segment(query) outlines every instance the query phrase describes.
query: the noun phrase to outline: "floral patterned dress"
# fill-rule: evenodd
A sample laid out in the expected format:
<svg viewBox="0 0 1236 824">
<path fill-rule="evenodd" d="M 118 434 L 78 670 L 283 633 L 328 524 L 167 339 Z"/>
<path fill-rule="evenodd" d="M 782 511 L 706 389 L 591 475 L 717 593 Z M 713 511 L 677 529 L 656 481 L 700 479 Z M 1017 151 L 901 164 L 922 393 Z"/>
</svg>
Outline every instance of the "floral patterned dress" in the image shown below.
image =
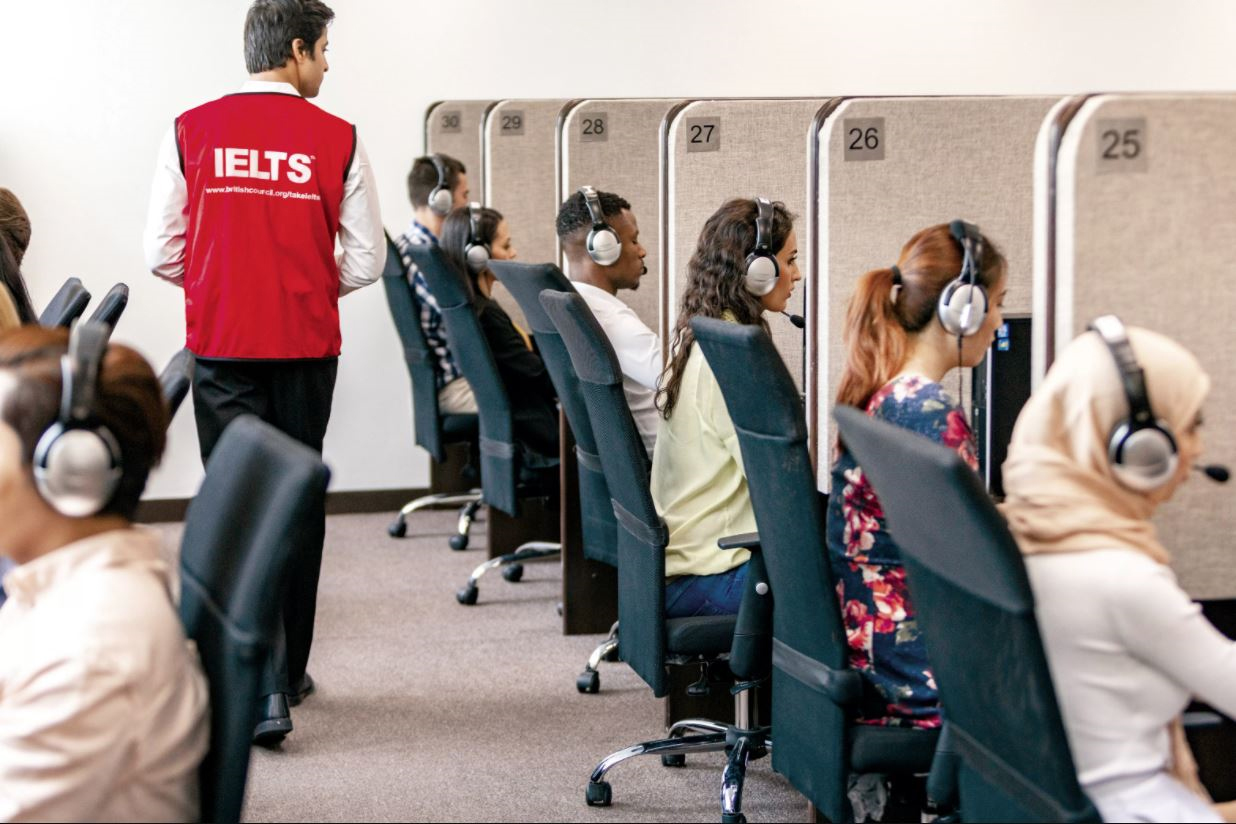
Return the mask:
<svg viewBox="0 0 1236 824">
<path fill-rule="evenodd" d="M 932 728 L 940 725 L 938 693 L 909 598 L 899 549 L 888 533 L 882 507 L 852 455 L 843 451 L 832 467 L 827 526 L 828 549 L 847 635 L 850 666 L 862 673 L 873 689 L 860 714 L 861 723 Z M 977 469 L 977 452 L 973 434 L 964 414 L 939 384 L 914 375 L 897 377 L 874 394 L 865 413 L 920 434 L 957 451 L 970 466 Z"/>
</svg>

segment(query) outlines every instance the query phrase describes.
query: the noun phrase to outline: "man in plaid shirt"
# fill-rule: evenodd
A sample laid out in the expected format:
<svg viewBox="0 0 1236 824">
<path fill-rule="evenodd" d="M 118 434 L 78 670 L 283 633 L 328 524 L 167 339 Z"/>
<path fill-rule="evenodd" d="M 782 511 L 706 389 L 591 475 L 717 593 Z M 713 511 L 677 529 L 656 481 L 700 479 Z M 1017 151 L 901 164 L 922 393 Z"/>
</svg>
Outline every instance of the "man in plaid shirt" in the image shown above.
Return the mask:
<svg viewBox="0 0 1236 824">
<path fill-rule="evenodd" d="M 471 388 L 457 366 L 447 344 L 440 309 L 423 276 L 411 259 L 409 248 L 413 245 L 429 244 L 436 245 L 445 216 L 452 209 L 467 206 L 469 194 L 466 170 L 461 162 L 445 154 L 416 158 L 407 179 L 409 196 L 414 210 L 414 217 L 408 229 L 395 240 L 419 311 L 420 324 L 428 346 L 433 353 L 440 411 L 449 414 L 477 413 L 477 405 Z M 434 209 L 444 197 L 432 198 L 438 188 L 450 191 L 451 207 L 441 211 Z"/>
</svg>

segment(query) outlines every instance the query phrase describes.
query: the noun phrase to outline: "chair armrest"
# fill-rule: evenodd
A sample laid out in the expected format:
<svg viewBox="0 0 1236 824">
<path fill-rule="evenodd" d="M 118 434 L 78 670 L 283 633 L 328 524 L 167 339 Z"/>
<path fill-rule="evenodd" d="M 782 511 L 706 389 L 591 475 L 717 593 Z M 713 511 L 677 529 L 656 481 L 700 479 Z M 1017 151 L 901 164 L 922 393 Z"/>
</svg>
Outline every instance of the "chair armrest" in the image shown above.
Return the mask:
<svg viewBox="0 0 1236 824">
<path fill-rule="evenodd" d="M 1183 712 L 1182 719 L 1183 727 L 1187 730 L 1213 729 L 1223 726 L 1223 719 L 1221 715 L 1212 711 L 1200 710 Z"/>
<path fill-rule="evenodd" d="M 719 549 L 723 550 L 746 549 L 754 551 L 758 551 L 760 547 L 760 541 L 758 532 L 752 532 L 733 535 L 720 538 L 717 543 Z"/>
</svg>

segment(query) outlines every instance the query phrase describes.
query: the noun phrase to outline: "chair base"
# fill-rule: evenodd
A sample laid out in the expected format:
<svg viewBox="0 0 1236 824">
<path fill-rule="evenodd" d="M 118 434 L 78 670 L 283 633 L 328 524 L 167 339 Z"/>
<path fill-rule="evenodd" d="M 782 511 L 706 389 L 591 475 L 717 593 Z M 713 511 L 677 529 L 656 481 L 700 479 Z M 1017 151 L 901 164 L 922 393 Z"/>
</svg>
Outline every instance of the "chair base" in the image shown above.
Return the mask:
<svg viewBox="0 0 1236 824">
<path fill-rule="evenodd" d="M 462 550 L 467 548 L 471 526 L 479 509 L 483 505 L 481 489 L 474 489 L 467 493 L 441 493 L 424 496 L 411 501 L 403 507 L 388 527 L 388 534 L 395 538 L 404 538 L 407 532 L 407 517 L 418 510 L 423 509 L 453 506 L 462 506 L 455 534 L 449 540 L 450 547 L 455 550 Z"/>
<path fill-rule="evenodd" d="M 602 661 L 618 661 L 618 622 L 614 622 L 606 639 L 594 649 L 590 656 L 583 672 L 576 678 L 576 687 L 579 692 L 585 694 L 594 694 L 599 692 L 600 685 L 599 666 Z"/>
<path fill-rule="evenodd" d="M 504 577 L 513 584 L 522 578 L 522 563 L 526 561 L 557 558 L 561 556 L 561 544 L 556 542 L 533 541 L 522 544 L 513 552 L 486 561 L 475 568 L 464 586 L 456 592 L 456 600 L 463 605 L 476 605 L 479 594 L 479 580 L 491 569 L 504 568 Z"/>
</svg>

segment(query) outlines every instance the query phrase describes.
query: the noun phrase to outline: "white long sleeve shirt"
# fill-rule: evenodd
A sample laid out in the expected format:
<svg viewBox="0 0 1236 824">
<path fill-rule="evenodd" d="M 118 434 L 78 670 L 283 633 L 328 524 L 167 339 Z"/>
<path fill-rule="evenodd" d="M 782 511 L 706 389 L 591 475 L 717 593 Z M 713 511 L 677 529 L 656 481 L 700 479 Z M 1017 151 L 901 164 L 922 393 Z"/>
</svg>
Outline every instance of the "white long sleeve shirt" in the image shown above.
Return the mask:
<svg viewBox="0 0 1236 824">
<path fill-rule="evenodd" d="M 1109 780 L 1154 776 L 1167 768 L 1170 752 L 1167 724 L 1180 714 L 1194 695 L 1230 717 L 1236 717 L 1236 644 L 1215 629 L 1177 583 L 1171 569 L 1132 549 L 1112 549 L 1028 556 L 1026 563 L 1036 603 L 1036 613 L 1080 783 L 1084 787 Z"/>
<path fill-rule="evenodd" d="M 347 173 L 339 218 L 339 244 L 342 254 L 338 261 L 341 295 L 373 283 L 381 274 L 385 263 L 386 249 L 375 179 L 365 149 L 358 136 L 355 156 Z M 155 275 L 179 286 L 183 285 L 185 248 L 188 214 L 187 184 L 182 171 L 173 126 L 166 133 L 161 143 L 152 187 L 144 236 L 145 263 Z M 265 92 L 297 95 L 295 88 L 287 83 L 249 80 L 241 87 L 241 93 Z"/>
<path fill-rule="evenodd" d="M 655 404 L 656 391 L 662 368 L 662 355 L 660 337 L 645 325 L 633 309 L 616 296 L 590 284 L 574 281 L 575 288 L 588 305 L 615 350 L 623 376 L 624 394 L 648 454 L 652 455 L 661 419 Z"/>
</svg>

